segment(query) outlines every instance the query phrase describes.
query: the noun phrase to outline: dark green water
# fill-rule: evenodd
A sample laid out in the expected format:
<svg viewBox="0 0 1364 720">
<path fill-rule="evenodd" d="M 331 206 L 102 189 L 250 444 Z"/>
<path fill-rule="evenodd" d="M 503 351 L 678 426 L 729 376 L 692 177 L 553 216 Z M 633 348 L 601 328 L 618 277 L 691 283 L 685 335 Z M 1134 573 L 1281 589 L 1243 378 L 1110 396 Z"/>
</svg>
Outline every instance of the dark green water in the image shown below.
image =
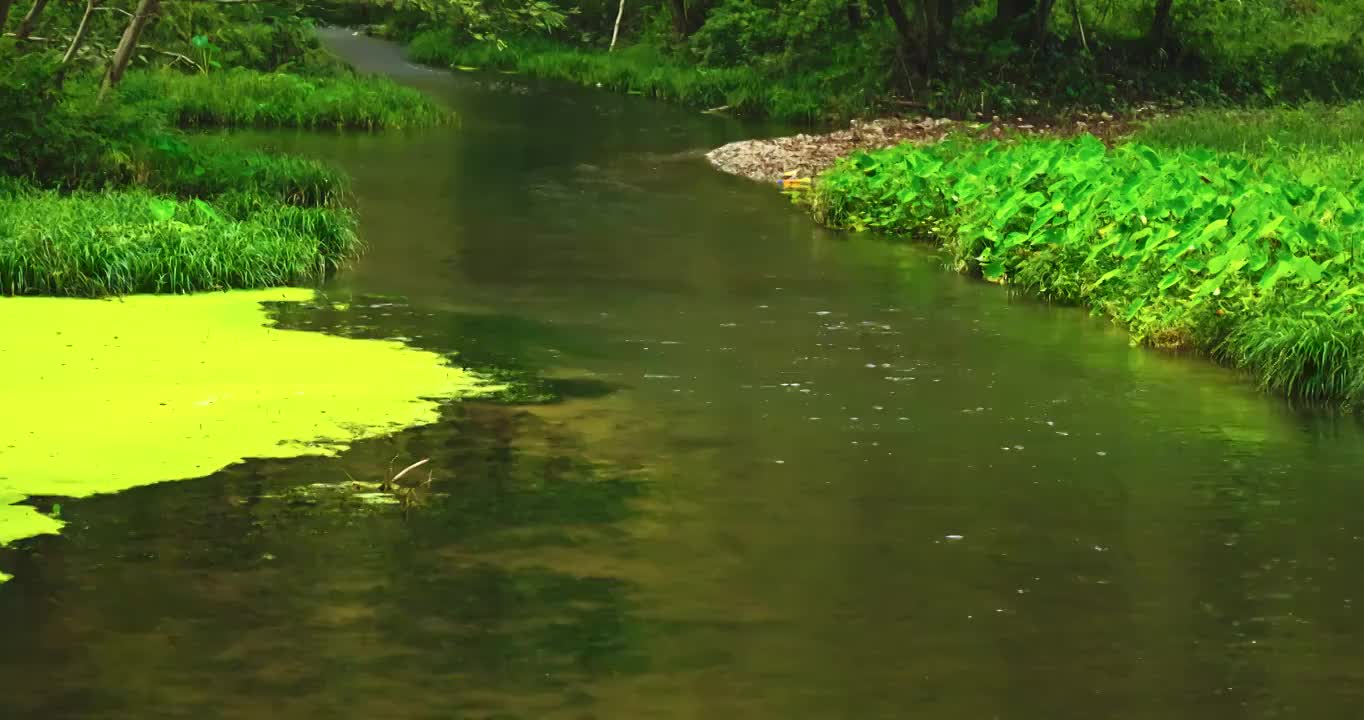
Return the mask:
<svg viewBox="0 0 1364 720">
<path fill-rule="evenodd" d="M 370 254 L 327 289 L 351 310 L 286 313 L 283 324 L 364 336 L 409 337 L 413 344 L 554 379 L 564 402 L 537 406 L 473 403 L 450 407 L 442 423 L 359 445 L 339 458 L 244 463 L 207 478 L 67 504 L 68 532 L 0 553 L 15 580 L 0 587 L 0 718 L 367 718 L 1028 718 L 1358 718 L 1364 709 L 1364 439 L 1355 421 L 1289 409 L 1212 366 L 1129 348 L 1124 336 L 1076 311 L 1046 307 L 946 272 L 928 250 L 820 230 L 770 189 L 715 174 L 697 151 L 764 129 L 606 93 L 530 86 L 518 77 L 434 73 L 407 67 L 382 43 L 333 37 L 357 61 L 433 92 L 463 113 L 461 129 L 375 136 L 264 136 L 260 143 L 338 161 L 354 174 Z M 381 474 L 393 457 L 431 457 L 445 494 L 409 517 L 290 502 L 289 488 Z"/>
</svg>

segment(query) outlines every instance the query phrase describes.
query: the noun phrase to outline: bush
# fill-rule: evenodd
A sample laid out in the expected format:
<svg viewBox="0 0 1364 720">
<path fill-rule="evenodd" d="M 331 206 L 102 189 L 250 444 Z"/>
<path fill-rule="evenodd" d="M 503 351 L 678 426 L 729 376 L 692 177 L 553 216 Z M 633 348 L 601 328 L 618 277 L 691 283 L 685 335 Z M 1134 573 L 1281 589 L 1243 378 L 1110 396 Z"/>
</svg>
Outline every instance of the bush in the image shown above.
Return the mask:
<svg viewBox="0 0 1364 720">
<path fill-rule="evenodd" d="M 858 152 L 820 178 L 810 198 L 817 216 L 833 225 L 933 238 L 946 247 L 961 270 L 1061 301 L 1088 305 L 1130 329 L 1135 340 L 1166 348 L 1201 351 L 1254 374 L 1263 386 L 1300 398 L 1356 404 L 1364 399 L 1364 325 L 1357 307 L 1364 294 L 1364 260 L 1357 252 L 1364 235 L 1364 182 L 1340 185 L 1303 182 L 1279 163 L 1198 149 L 1160 152 L 1136 143 L 1110 150 L 1088 135 L 1082 140 L 978 144 L 954 142 L 928 147 L 903 146 L 869 154 Z"/>
</svg>

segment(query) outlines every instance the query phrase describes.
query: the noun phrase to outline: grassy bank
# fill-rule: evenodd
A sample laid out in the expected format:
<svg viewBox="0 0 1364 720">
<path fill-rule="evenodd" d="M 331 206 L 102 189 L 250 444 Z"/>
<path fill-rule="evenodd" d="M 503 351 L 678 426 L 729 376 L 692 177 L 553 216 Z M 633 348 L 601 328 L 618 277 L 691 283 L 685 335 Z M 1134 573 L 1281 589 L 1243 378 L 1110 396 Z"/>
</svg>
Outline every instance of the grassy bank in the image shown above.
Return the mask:
<svg viewBox="0 0 1364 720">
<path fill-rule="evenodd" d="M 1109 149 L 1091 137 L 1076 140 L 978 144 L 956 141 L 925 147 L 904 146 L 850 157 L 820 179 L 808 199 L 818 217 L 834 226 L 877 230 L 940 242 L 960 270 L 1062 302 L 1086 305 L 1127 328 L 1136 341 L 1163 348 L 1199 352 L 1252 374 L 1264 388 L 1302 399 L 1357 405 L 1364 399 L 1364 326 L 1356 307 L 1364 293 L 1364 262 L 1356 252 L 1364 234 L 1364 183 L 1345 175 L 1309 178 L 1276 160 L 1203 149 L 1156 149 L 1136 143 Z"/>
<path fill-rule="evenodd" d="M 1364 178 L 1364 102 L 1338 106 L 1312 105 L 1295 108 L 1239 109 L 1207 109 L 1187 112 L 1152 121 L 1136 134 L 1135 140 L 1160 148 L 1183 149 L 1198 148 L 1241 153 L 1252 158 L 1281 162 L 1307 182 L 1351 183 L 1353 179 Z"/>
<path fill-rule="evenodd" d="M 496 44 L 462 42 L 454 32 L 437 30 L 420 33 L 408 44 L 408 57 L 414 61 L 447 68 L 474 68 L 513 71 L 539 78 L 555 79 L 660 99 L 701 108 L 725 107 L 737 112 L 787 119 L 812 119 L 828 113 L 855 114 L 871 107 L 875 99 L 860 92 L 850 92 L 838 74 L 788 73 L 779 78 L 767 77 L 750 67 L 709 67 L 679 61 L 648 45 L 634 45 L 610 53 L 542 40 L 514 40 L 501 49 Z"/>
<path fill-rule="evenodd" d="M 236 192 L 221 195 L 212 203 L 200 199 L 180 200 L 133 189 L 102 193 L 41 191 L 5 180 L 0 186 L 0 294 L 27 295 L 105 296 L 138 293 L 177 293 L 234 288 L 257 288 L 313 282 L 359 253 L 354 216 L 346 209 L 286 205 L 267 195 Z"/>
<path fill-rule="evenodd" d="M 307 77 L 282 73 L 262 72 L 240 68 L 211 74 L 186 74 L 164 69 L 130 74 L 119 91 L 126 102 L 154 107 L 164 113 L 171 122 L 182 127 L 252 127 L 341 128 L 374 130 L 437 126 L 452 121 L 452 114 L 418 91 L 380 77 L 343 74 L 327 77 Z"/>
</svg>

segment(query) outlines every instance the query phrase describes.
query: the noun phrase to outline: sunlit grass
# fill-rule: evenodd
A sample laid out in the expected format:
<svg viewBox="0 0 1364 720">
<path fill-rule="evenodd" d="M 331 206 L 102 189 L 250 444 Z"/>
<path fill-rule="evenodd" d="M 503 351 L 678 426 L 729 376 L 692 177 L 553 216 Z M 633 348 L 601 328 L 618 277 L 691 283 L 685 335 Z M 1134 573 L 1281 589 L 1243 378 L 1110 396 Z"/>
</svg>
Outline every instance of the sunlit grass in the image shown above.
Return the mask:
<svg viewBox="0 0 1364 720">
<path fill-rule="evenodd" d="M 1283 163 L 1305 178 L 1348 184 L 1364 180 L 1364 102 L 1343 106 L 1308 105 L 1303 107 L 1245 110 L 1209 109 L 1187 112 L 1149 122 L 1136 136 L 1139 141 L 1156 146 L 1185 149 L 1199 147 L 1222 151 L 1239 152 L 1253 158 Z"/>
<path fill-rule="evenodd" d="M 29 189 L 11 181 L 0 181 L 0 293 L 15 295 L 43 294 L 91 297 L 137 293 L 177 293 L 235 288 L 258 288 L 314 282 L 355 256 L 360 250 L 353 214 L 346 209 L 292 206 L 258 193 L 227 192 L 211 204 L 200 199 L 176 200 L 141 190 L 69 194 Z"/>
<path fill-rule="evenodd" d="M 382 77 L 353 75 L 311 77 L 237 69 L 209 74 L 186 74 L 170 71 L 131 72 L 120 89 L 126 101 L 151 104 L 163 109 L 173 123 L 186 127 L 251 127 L 344 128 L 375 130 L 427 127 L 449 123 L 454 116 L 422 93 Z"/>
</svg>

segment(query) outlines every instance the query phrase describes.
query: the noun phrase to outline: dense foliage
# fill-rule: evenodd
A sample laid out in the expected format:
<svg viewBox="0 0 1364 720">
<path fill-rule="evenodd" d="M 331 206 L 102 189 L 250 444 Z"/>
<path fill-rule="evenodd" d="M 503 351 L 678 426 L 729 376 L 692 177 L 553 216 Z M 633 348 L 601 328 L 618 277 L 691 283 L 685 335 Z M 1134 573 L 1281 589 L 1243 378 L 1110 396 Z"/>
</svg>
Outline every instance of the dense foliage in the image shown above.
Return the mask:
<svg viewBox="0 0 1364 720">
<path fill-rule="evenodd" d="M 1364 180 L 1303 181 L 1278 162 L 1204 150 L 1159 152 L 1138 143 L 1110 149 L 1088 136 L 1080 140 L 977 144 L 956 141 L 929 147 L 903 146 L 871 154 L 858 153 L 821 178 L 810 198 L 818 215 L 832 224 L 932 238 L 942 243 L 960 269 L 1061 301 L 1088 305 L 1130 328 L 1134 339 L 1162 347 L 1202 351 L 1254 373 L 1263 385 L 1296 397 L 1357 403 L 1364 398 L 1364 324 L 1357 309 L 1364 295 L 1364 260 L 1356 252 L 1364 234 Z"/>
<path fill-rule="evenodd" d="M 362 18 L 378 23 L 382 32 L 413 41 L 413 58 L 441 64 L 503 68 L 627 90 L 707 106 L 722 104 L 750 111 L 806 118 L 908 108 L 965 116 L 1017 115 L 1047 116 L 1079 110 L 1113 110 L 1157 99 L 1166 103 L 1335 101 L 1364 97 L 1364 0 L 842 0 L 673 0 L 639 5 L 589 0 L 558 4 L 563 23 L 507 23 L 501 35 L 472 34 L 461 13 L 422 11 L 445 3 L 405 4 L 389 12 L 371 2 Z M 628 53 L 610 52 L 618 12 L 623 13 L 618 45 L 632 48 Z M 464 0 L 454 5 L 507 8 L 531 6 Z"/>
</svg>

